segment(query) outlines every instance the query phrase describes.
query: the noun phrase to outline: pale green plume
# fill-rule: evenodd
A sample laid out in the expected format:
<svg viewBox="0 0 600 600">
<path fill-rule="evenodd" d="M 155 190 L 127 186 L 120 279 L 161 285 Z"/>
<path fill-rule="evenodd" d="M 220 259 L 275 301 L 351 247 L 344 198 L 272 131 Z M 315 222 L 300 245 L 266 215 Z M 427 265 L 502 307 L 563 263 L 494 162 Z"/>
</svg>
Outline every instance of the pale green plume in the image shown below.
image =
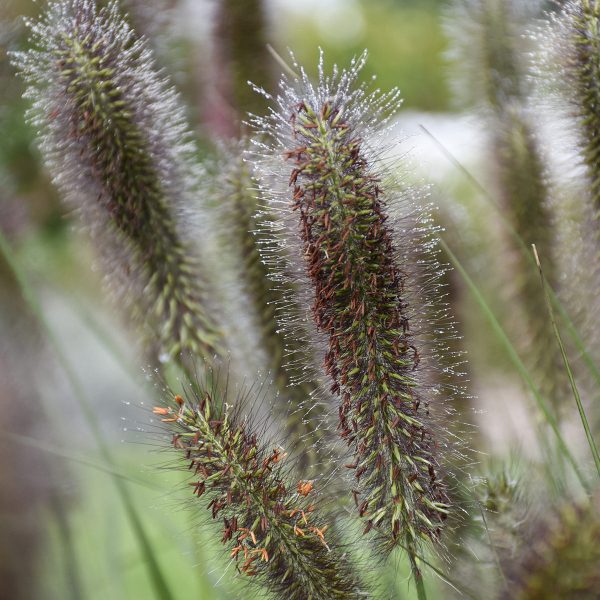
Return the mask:
<svg viewBox="0 0 600 600">
<path fill-rule="evenodd" d="M 188 355 L 210 358 L 221 352 L 220 334 L 207 303 L 208 287 L 203 278 L 189 238 L 182 223 L 181 212 L 199 192 L 199 175 L 194 160 L 194 149 L 177 93 L 157 71 L 150 51 L 122 19 L 114 2 L 99 10 L 91 0 L 70 0 L 49 3 L 43 19 L 30 25 L 32 49 L 14 57 L 29 86 L 27 94 L 34 102 L 31 119 L 40 130 L 40 143 L 49 171 L 71 207 L 76 209 L 105 261 L 106 276 L 134 320 L 148 337 L 154 356 L 163 360 Z"/>
</svg>

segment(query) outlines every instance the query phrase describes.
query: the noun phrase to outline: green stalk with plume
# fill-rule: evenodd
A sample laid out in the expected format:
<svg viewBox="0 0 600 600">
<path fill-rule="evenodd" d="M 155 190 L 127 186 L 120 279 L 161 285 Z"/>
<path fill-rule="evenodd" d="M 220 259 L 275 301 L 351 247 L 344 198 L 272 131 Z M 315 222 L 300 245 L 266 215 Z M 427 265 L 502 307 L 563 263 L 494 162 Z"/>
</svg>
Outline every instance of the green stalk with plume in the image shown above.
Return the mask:
<svg viewBox="0 0 600 600">
<path fill-rule="evenodd" d="M 550 209 L 550 195 L 546 179 L 546 169 L 537 143 L 528 109 L 529 92 L 523 60 L 520 36 L 536 4 L 527 7 L 515 0 L 458 0 L 454 6 L 448 29 L 454 40 L 454 59 L 467 74 L 458 80 L 473 93 L 475 104 L 483 109 L 483 118 L 489 132 L 489 146 L 495 167 L 492 173 L 498 202 L 504 209 L 516 233 L 528 246 L 534 242 L 547 258 L 549 281 L 555 286 L 556 278 L 553 256 L 555 236 Z M 521 319 L 513 334 L 519 337 L 521 350 L 527 355 L 527 363 L 534 373 L 541 392 L 557 407 L 567 392 L 566 382 L 562 376 L 560 356 L 544 308 L 544 296 L 529 257 L 513 250 L 510 271 L 506 275 L 510 292 L 516 301 Z"/>
<path fill-rule="evenodd" d="M 411 293 L 410 271 L 416 263 L 412 260 L 422 249 L 416 227 L 402 222 L 403 237 L 396 238 L 388 221 L 388 203 L 395 199 L 406 200 L 382 165 L 373 157 L 369 144 L 380 133 L 399 103 L 397 90 L 381 95 L 368 93 L 364 85 L 354 85 L 366 58 L 365 54 L 346 71 L 326 77 L 321 63 L 319 83 L 314 87 L 302 69 L 300 77 L 288 82 L 284 79 L 271 116 L 254 122 L 271 143 L 256 139 L 256 144 L 265 161 L 264 176 L 267 182 L 274 171 L 278 174 L 281 189 L 272 191 L 270 202 L 288 228 L 281 242 L 295 246 L 302 259 L 306 282 L 312 290 L 312 312 L 317 327 L 327 344 L 324 367 L 330 378 L 332 392 L 340 396 L 339 431 L 354 452 L 354 462 L 346 466 L 354 472 L 356 487 L 354 494 L 359 514 L 366 522 L 365 533 L 375 528 L 382 550 L 402 545 L 408 552 L 420 599 L 425 595 L 416 552 L 422 540 L 437 540 L 449 511 L 446 488 L 440 476 L 440 447 L 430 409 L 433 392 L 421 379 L 430 358 L 410 326 L 420 321 L 409 301 L 419 295 Z M 273 158 L 282 156 L 286 159 L 276 167 Z"/>
<path fill-rule="evenodd" d="M 308 477 L 317 475 L 325 454 L 324 442 L 331 438 L 327 423 L 327 408 L 321 398 L 325 391 L 319 385 L 315 359 L 306 343 L 309 334 L 296 328 L 293 335 L 286 335 L 280 321 L 288 319 L 298 320 L 301 310 L 298 304 L 298 288 L 280 275 L 281 266 L 285 261 L 280 248 L 274 244 L 268 231 L 268 214 L 259 215 L 259 195 L 256 181 L 251 172 L 252 167 L 244 161 L 239 151 L 225 151 L 217 175 L 220 201 L 228 246 L 234 251 L 236 269 L 244 293 L 249 301 L 249 307 L 265 358 L 265 363 L 273 379 L 273 386 L 278 395 L 274 408 L 284 425 L 286 446 L 298 454 L 296 464 L 300 472 Z"/>
<path fill-rule="evenodd" d="M 559 510 L 552 510 L 550 515 L 540 517 L 527 538 L 528 542 L 521 550 L 517 556 L 508 561 L 507 568 L 510 584 L 502 598 L 513 600 L 563 600 L 569 598 L 576 598 L 582 600 L 592 600 L 597 598 L 600 587 L 600 503 L 597 496 L 591 500 L 581 503 L 571 502 L 565 505 Z"/>
<path fill-rule="evenodd" d="M 362 598 L 367 594 L 362 590 L 346 556 L 337 545 L 319 504 L 317 492 L 310 481 L 290 481 L 291 473 L 285 463 L 290 459 L 280 447 L 267 446 L 259 442 L 238 400 L 233 408 L 224 401 L 216 388 L 209 391 L 199 385 L 188 388 L 187 399 L 175 394 L 154 410 L 173 434 L 173 447 L 183 455 L 191 473 L 193 492 L 205 505 L 213 520 L 222 522 L 222 541 L 240 573 L 261 586 L 274 598 L 290 600 L 345 600 Z"/>
<path fill-rule="evenodd" d="M 138 40 L 119 14 L 114 1 L 99 10 L 91 0 L 68 0 L 50 3 L 43 18 L 38 23 L 30 23 L 32 50 L 15 55 L 15 61 L 28 84 L 27 95 L 33 100 L 32 121 L 40 130 L 40 145 L 50 173 L 69 204 L 79 212 L 85 227 L 92 235 L 106 266 L 107 278 L 131 316 L 147 335 L 153 358 L 181 360 L 185 355 L 212 357 L 221 352 L 220 334 L 207 303 L 208 292 L 190 241 L 180 221 L 182 208 L 198 193 L 199 174 L 195 165 L 194 150 L 177 94 L 159 74 L 145 41 Z"/>
</svg>

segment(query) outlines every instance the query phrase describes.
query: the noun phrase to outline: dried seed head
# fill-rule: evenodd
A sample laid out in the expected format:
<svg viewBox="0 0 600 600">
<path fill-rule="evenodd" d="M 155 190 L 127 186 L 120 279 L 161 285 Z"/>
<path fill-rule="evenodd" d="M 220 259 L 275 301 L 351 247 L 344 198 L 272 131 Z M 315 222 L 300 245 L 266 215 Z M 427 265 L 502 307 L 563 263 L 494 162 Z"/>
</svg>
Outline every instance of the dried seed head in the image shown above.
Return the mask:
<svg viewBox="0 0 600 600">
<path fill-rule="evenodd" d="M 364 86 L 354 86 L 364 60 L 364 56 L 346 71 L 326 77 L 321 64 L 319 84 L 314 87 L 303 72 L 297 80 L 282 82 L 276 108 L 268 118 L 255 120 L 256 126 L 270 138 L 270 142 L 255 141 L 264 158 L 264 180 L 271 187 L 273 174 L 288 184 L 292 191 L 272 192 L 271 203 L 289 223 L 290 215 L 297 220 L 285 242 L 298 238 L 307 281 L 312 287 L 312 314 L 327 344 L 324 365 L 331 381 L 331 390 L 340 397 L 339 430 L 355 453 L 354 472 L 359 491 L 357 503 L 367 531 L 374 527 L 384 534 L 388 545 L 399 543 L 413 548 L 422 539 L 437 539 L 449 509 L 446 490 L 439 473 L 439 449 L 429 412 L 432 390 L 423 384 L 422 373 L 431 358 L 419 343 L 416 310 L 410 305 L 413 264 L 411 258 L 425 251 L 418 227 L 405 220 L 400 238 L 395 237 L 389 218 L 388 204 L 399 197 L 406 199 L 388 170 L 373 155 L 388 120 L 398 103 L 398 92 L 369 94 Z M 273 156 L 281 157 L 279 166 L 273 166 Z"/>
<path fill-rule="evenodd" d="M 144 326 L 157 355 L 178 356 L 183 352 L 211 357 L 220 351 L 219 333 L 206 306 L 206 293 L 191 244 L 184 233 L 179 212 L 198 191 L 199 175 L 194 164 L 194 148 L 176 92 L 158 72 L 146 43 L 138 39 L 118 13 L 117 5 L 111 1 L 106 8 L 97 9 L 93 0 L 67 0 L 63 2 L 50 2 L 41 21 L 30 24 L 32 49 L 13 57 L 29 85 L 27 94 L 34 102 L 31 114 L 33 123 L 40 128 L 41 147 L 50 173 L 72 207 L 77 209 L 106 261 L 107 278 L 111 284 L 117 283 L 117 291 L 136 322 Z"/>
<path fill-rule="evenodd" d="M 226 544 L 240 572 L 255 579 L 277 598 L 327 600 L 364 597 L 347 560 L 329 534 L 328 525 L 308 488 L 308 482 L 301 482 L 296 486 L 289 480 L 284 451 L 276 446 L 266 446 L 259 442 L 248 421 L 226 404 L 221 404 L 196 385 L 182 405 L 176 398 L 155 409 L 168 412 L 163 419 L 173 434 L 173 446 L 184 455 L 192 475 L 193 493 L 204 502 L 212 518 L 223 523 L 221 543 Z"/>
</svg>

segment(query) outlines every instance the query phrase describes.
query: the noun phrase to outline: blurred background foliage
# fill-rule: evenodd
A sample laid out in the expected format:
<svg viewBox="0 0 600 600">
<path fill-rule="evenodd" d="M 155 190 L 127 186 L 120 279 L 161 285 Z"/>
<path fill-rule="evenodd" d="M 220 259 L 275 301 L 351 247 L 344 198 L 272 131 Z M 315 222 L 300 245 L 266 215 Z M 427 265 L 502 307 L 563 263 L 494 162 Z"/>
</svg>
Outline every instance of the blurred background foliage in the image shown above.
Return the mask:
<svg viewBox="0 0 600 600">
<path fill-rule="evenodd" d="M 27 46 L 21 16 L 36 16 L 44 3 L 27 0 L 0 0 L 0 229 L 40 304 L 39 308 L 91 402 L 94 418 L 118 459 L 118 466 L 107 466 L 100 456 L 75 398 L 77 394 L 39 323 L 40 314 L 32 311 L 11 268 L 0 261 L 0 549 L 0 598 L 88 599 L 152 598 L 156 590 L 107 470 L 125 480 L 142 518 L 157 559 L 175 598 L 229 599 L 248 595 L 217 547 L 189 505 L 184 476 L 173 472 L 171 455 L 162 455 L 163 439 L 147 431 L 152 394 L 140 368 L 140 352 L 133 333 L 127 331 L 106 298 L 93 252 L 59 199 L 41 162 L 31 126 L 26 123 L 22 82 L 15 78 L 6 52 Z M 503 292 L 503 260 L 495 252 L 504 243 L 498 216 L 480 188 L 439 147 L 438 141 L 488 188 L 494 176 L 485 175 L 484 126 L 473 103 L 460 105 L 451 91 L 454 74 L 445 55 L 449 44 L 442 22 L 449 3 L 438 0 L 122 0 L 135 28 L 149 37 L 160 65 L 169 72 L 188 104 L 190 120 L 196 128 L 202 158 L 210 155 L 214 140 L 230 137 L 244 130 L 239 114 L 264 110 L 263 98 L 247 91 L 243 81 L 250 79 L 269 91 L 276 81 L 281 67 L 265 47 L 269 42 L 282 57 L 289 47 L 314 76 L 321 47 L 329 64 L 345 65 L 366 47 L 370 56 L 363 76 L 376 76 L 376 85 L 384 90 L 398 85 L 405 100 L 397 131 L 405 140 L 392 153 L 413 153 L 416 180 L 430 180 L 439 223 L 446 228 L 445 238 L 505 324 L 513 314 Z M 465 423 L 479 426 L 477 451 L 511 462 L 515 452 L 521 457 L 517 470 L 529 472 L 539 457 L 534 418 L 508 355 L 456 272 L 446 281 L 464 339 L 456 350 L 470 352 L 469 392 L 463 406 Z M 393 598 L 415 598 L 404 561 L 393 559 L 381 577 Z M 430 576 L 427 588 L 432 598 L 451 598 L 454 592 Z M 421 124 L 434 134 L 435 141 L 422 131 Z"/>
</svg>

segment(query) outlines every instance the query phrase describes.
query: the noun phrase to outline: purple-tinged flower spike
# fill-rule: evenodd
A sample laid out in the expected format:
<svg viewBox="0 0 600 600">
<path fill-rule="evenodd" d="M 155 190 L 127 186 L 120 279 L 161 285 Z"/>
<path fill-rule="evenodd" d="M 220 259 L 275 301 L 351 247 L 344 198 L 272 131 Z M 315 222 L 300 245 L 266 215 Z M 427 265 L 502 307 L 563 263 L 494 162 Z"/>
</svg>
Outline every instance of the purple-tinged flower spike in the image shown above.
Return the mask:
<svg viewBox="0 0 600 600">
<path fill-rule="evenodd" d="M 149 338 L 155 356 L 177 357 L 190 354 L 210 359 L 221 352 L 220 333 L 207 306 L 207 292 L 192 245 L 183 228 L 180 213 L 199 192 L 199 177 L 191 135 L 187 128 L 178 95 L 157 70 L 146 42 L 139 40 L 119 14 L 116 2 L 98 10 L 92 0 L 70 0 L 50 3 L 41 21 L 30 24 L 32 49 L 16 55 L 15 60 L 29 86 L 27 96 L 33 100 L 32 121 L 40 129 L 40 145 L 49 170 L 69 204 L 78 211 L 105 261 L 108 280 Z"/>
<path fill-rule="evenodd" d="M 387 206 L 394 200 L 406 200 L 406 195 L 371 149 L 380 148 L 385 126 L 398 105 L 398 92 L 369 94 L 364 85 L 354 86 L 365 60 L 365 55 L 348 70 L 325 77 L 321 64 L 319 83 L 314 87 L 302 69 L 299 78 L 283 82 L 270 117 L 255 120 L 257 127 L 270 141 L 256 140 L 256 144 L 264 158 L 265 187 L 274 185 L 279 177 L 280 186 L 292 190 L 271 194 L 272 205 L 287 221 L 291 230 L 282 243 L 297 245 L 307 280 L 312 289 L 312 314 L 327 346 L 324 366 L 330 378 L 332 391 L 340 396 L 339 430 L 356 455 L 350 467 L 354 472 L 358 488 L 355 495 L 360 516 L 367 521 L 366 531 L 374 528 L 385 537 L 384 548 L 400 544 L 408 548 L 415 574 L 419 577 L 414 560 L 420 540 L 437 539 L 450 509 L 445 486 L 440 477 L 440 449 L 430 408 L 433 390 L 425 382 L 423 369 L 431 362 L 425 348 L 419 345 L 417 324 L 422 320 L 408 301 L 417 298 L 418 277 L 411 274 L 426 262 L 421 228 L 407 217 L 398 236 L 392 230 Z M 420 266 L 410 259 L 423 254 Z"/>
<path fill-rule="evenodd" d="M 222 522 L 222 541 L 241 573 L 249 577 L 269 592 L 273 598 L 289 600 L 350 600 L 369 596 L 361 588 L 346 556 L 337 545 L 332 532 L 323 516 L 317 493 L 312 481 L 290 479 L 291 472 L 285 464 L 290 459 L 282 448 L 260 443 L 247 418 L 243 415 L 238 401 L 235 409 L 200 386 L 190 386 L 188 399 L 175 395 L 154 410 L 173 434 L 173 446 L 184 455 L 193 479 L 190 484 L 199 502 L 204 502 L 213 520 Z"/>
</svg>

